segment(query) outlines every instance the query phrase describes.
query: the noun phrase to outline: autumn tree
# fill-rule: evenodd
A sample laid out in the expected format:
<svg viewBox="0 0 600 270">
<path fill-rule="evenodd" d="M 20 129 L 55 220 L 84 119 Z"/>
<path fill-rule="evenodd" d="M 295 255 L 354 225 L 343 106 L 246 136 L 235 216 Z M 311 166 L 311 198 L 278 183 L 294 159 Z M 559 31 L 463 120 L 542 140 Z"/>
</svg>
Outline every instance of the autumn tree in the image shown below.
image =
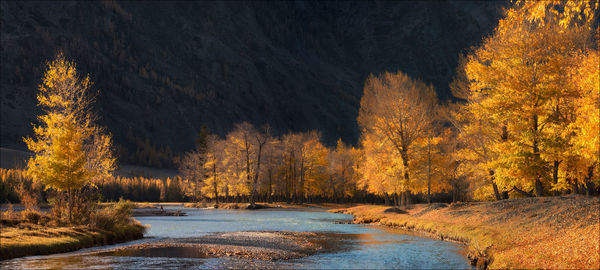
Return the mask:
<svg viewBox="0 0 600 270">
<path fill-rule="evenodd" d="M 225 162 L 226 166 L 227 191 L 229 191 L 237 196 L 242 195 L 249 194 L 251 189 L 252 177 L 252 165 L 254 161 L 255 150 L 252 143 L 252 137 L 255 130 L 253 126 L 245 122 L 236 125 L 232 131 L 227 135 L 225 152 L 226 158 Z"/>
<path fill-rule="evenodd" d="M 273 196 L 276 190 L 276 187 L 281 186 L 281 182 L 276 180 L 278 169 L 283 166 L 283 150 L 281 140 L 273 138 L 269 144 L 264 150 L 264 159 L 263 157 L 264 166 L 262 167 L 263 173 L 262 173 L 264 181 L 263 182 L 265 187 L 264 189 L 269 203 L 273 201 Z"/>
<path fill-rule="evenodd" d="M 327 160 L 328 170 L 327 172 L 329 181 L 327 181 L 327 186 L 329 189 L 328 195 L 337 201 L 339 196 L 345 197 L 346 196 L 355 196 L 357 192 L 357 181 L 359 177 L 358 168 L 361 154 L 356 148 L 346 145 L 339 139 L 337 142 L 336 147 L 328 151 Z"/>
<path fill-rule="evenodd" d="M 435 151 L 432 156 L 433 156 L 432 166 L 434 169 L 433 177 L 435 185 L 436 191 L 448 190 L 452 198 L 452 202 L 459 201 L 464 201 L 472 198 L 472 186 L 473 182 L 471 181 L 473 172 L 471 166 L 470 160 L 465 160 L 462 156 L 457 154 L 463 149 L 462 141 L 457 138 L 459 135 L 455 128 L 446 128 L 439 136 L 435 138 Z"/>
<path fill-rule="evenodd" d="M 392 201 L 398 202 L 396 195 L 401 193 L 403 187 L 400 180 L 402 177 L 402 162 L 391 143 L 387 140 L 381 140 L 374 134 L 366 133 L 361 134 L 361 146 L 363 155 L 358 170 L 360 177 L 358 181 L 358 187 L 373 194 L 383 197 L 386 205 L 390 205 Z"/>
<path fill-rule="evenodd" d="M 471 182 L 476 183 L 481 187 L 476 192 L 482 193 L 488 186 L 492 188 L 494 198 L 498 200 L 502 199 L 497 182 L 494 177 L 494 168 L 492 162 L 497 159 L 499 154 L 493 146 L 496 144 L 507 140 L 507 133 L 504 123 L 498 125 L 486 114 L 482 112 L 482 104 L 485 98 L 475 92 L 471 92 L 470 83 L 467 75 L 465 69 L 468 59 L 465 55 L 460 54 L 456 73 L 450 85 L 452 95 L 460 100 L 455 103 L 449 103 L 439 108 L 441 112 L 440 115 L 457 130 L 457 148 L 453 155 L 455 160 L 460 160 L 463 167 L 470 172 L 469 175 Z"/>
<path fill-rule="evenodd" d="M 216 135 L 208 133 L 202 136 L 202 140 L 201 147 L 199 147 L 195 150 L 185 153 L 179 162 L 179 171 L 184 178 L 190 181 L 193 186 L 193 196 L 198 200 L 205 194 L 213 194 L 215 199 L 218 200 L 218 189 L 219 187 L 218 174 L 222 169 L 223 160 L 224 142 Z"/>
<path fill-rule="evenodd" d="M 250 204 L 254 206 L 259 182 L 264 149 L 269 146 L 267 145 L 273 140 L 270 133 L 270 127 L 266 126 L 259 131 L 249 123 L 245 122 L 236 125 L 233 131 L 228 134 L 227 139 L 229 154 L 231 159 L 229 163 L 232 171 L 237 165 L 237 168 L 243 167 L 243 171 L 238 171 L 237 175 L 245 177 L 245 188 L 243 181 L 238 183 L 237 188 L 241 190 L 248 188 L 250 195 Z M 237 161 L 234 159 L 237 155 Z"/>
<path fill-rule="evenodd" d="M 98 178 L 108 176 L 110 171 L 114 170 L 116 161 L 111 152 L 112 143 L 110 135 L 106 134 L 102 128 L 94 124 L 95 117 L 91 110 L 95 97 L 91 90 L 92 83 L 89 76 L 82 77 L 78 74 L 75 64 L 65 59 L 63 53 L 58 53 L 55 59 L 47 64 L 47 69 L 42 79 L 37 97 L 39 106 L 43 108 L 45 114 L 39 117 L 40 125 L 34 125 L 34 138 L 24 138 L 27 147 L 36 154 L 28 160 L 27 173 L 35 180 L 43 182 L 47 188 L 52 188 L 67 193 L 68 201 L 69 222 L 73 222 L 72 217 L 73 202 L 76 191 Z"/>
<path fill-rule="evenodd" d="M 402 205 L 410 203 L 411 173 L 411 163 L 415 155 L 413 147 L 416 140 L 427 137 L 427 132 L 431 127 L 431 114 L 437 98 L 433 87 L 417 80 L 412 79 L 403 73 L 385 73 L 377 76 L 371 75 L 366 81 L 358 117 L 358 122 L 364 134 L 369 134 L 369 138 L 375 140 L 374 144 L 382 145 L 387 143 L 393 152 L 392 160 L 397 157 L 401 163 L 390 163 L 396 172 L 400 169 L 402 177 L 397 179 L 402 196 L 401 201 Z"/>
<path fill-rule="evenodd" d="M 205 157 L 203 166 L 206 173 L 206 177 L 204 180 L 204 186 L 203 188 L 204 194 L 211 194 L 217 205 L 219 202 L 219 194 L 223 192 L 225 187 L 224 186 L 225 180 L 223 176 L 225 163 L 224 151 L 226 142 L 215 135 L 209 135 L 206 139 Z"/>
<path fill-rule="evenodd" d="M 600 186 L 600 75 L 599 71 L 600 61 L 600 56 L 597 49 L 590 49 L 586 52 L 575 59 L 578 64 L 578 68 L 572 70 L 572 82 L 577 92 L 577 97 L 573 100 L 575 109 L 574 113 L 575 119 L 570 123 L 569 130 L 575 134 L 572 138 L 572 146 L 569 150 L 569 158 L 565 164 L 565 176 L 560 179 L 558 185 L 564 189 L 573 188 L 578 190 L 580 185 L 584 186 L 588 194 L 593 190 L 594 186 Z"/>
<path fill-rule="evenodd" d="M 202 154 L 199 150 L 196 150 L 185 153 L 179 162 L 179 171 L 185 179 L 187 179 L 191 181 L 194 187 L 190 195 L 199 201 L 201 194 L 200 189 L 202 188 L 204 180 L 206 176 L 206 171 L 204 167 L 205 159 L 205 154 Z"/>
<path fill-rule="evenodd" d="M 300 179 L 299 183 L 301 187 L 300 202 L 301 203 L 308 197 L 320 194 L 326 195 L 323 192 L 327 177 L 327 168 L 328 164 L 327 157 L 329 149 L 321 143 L 320 136 L 321 135 L 314 131 L 302 134 L 300 157 L 299 163 L 300 163 L 299 169 Z"/>
<path fill-rule="evenodd" d="M 495 169 L 495 178 L 508 185 L 534 189 L 537 196 L 543 196 L 545 187 L 552 187 L 551 171 L 559 165 L 565 158 L 563 149 L 569 146 L 569 138 L 565 136 L 564 129 L 569 126 L 570 119 L 567 115 L 572 109 L 567 101 L 573 98 L 576 94 L 568 83 L 568 73 L 575 67 L 571 58 L 589 47 L 591 30 L 575 17 L 571 16 L 572 12 L 589 17 L 593 14 L 586 7 L 586 2 L 564 1 L 541 1 L 537 2 L 518 2 L 516 6 L 508 10 L 506 17 L 502 19 L 492 35 L 470 56 L 465 69 L 470 81 L 470 98 L 478 101 L 480 108 L 479 114 L 493 125 L 505 128 L 503 132 L 504 140 L 493 145 L 497 153 L 501 153 L 492 165 Z"/>
</svg>

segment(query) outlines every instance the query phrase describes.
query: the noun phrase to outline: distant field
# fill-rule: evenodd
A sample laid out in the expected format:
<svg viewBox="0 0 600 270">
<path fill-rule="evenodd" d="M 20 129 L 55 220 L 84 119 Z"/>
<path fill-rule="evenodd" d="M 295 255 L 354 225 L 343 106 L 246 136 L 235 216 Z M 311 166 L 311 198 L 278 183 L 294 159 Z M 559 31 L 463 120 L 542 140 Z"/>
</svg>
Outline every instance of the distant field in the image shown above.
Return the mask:
<svg viewBox="0 0 600 270">
<path fill-rule="evenodd" d="M 143 176 L 149 178 L 164 178 L 176 176 L 178 174 L 177 170 L 167 169 L 163 169 L 127 164 L 120 164 L 118 169 L 115 171 L 115 175 L 129 177 Z M 25 151 L 2 147 L 0 147 L 0 167 L 7 169 L 23 169 L 26 165 L 27 161 L 32 154 L 31 152 Z"/>
</svg>

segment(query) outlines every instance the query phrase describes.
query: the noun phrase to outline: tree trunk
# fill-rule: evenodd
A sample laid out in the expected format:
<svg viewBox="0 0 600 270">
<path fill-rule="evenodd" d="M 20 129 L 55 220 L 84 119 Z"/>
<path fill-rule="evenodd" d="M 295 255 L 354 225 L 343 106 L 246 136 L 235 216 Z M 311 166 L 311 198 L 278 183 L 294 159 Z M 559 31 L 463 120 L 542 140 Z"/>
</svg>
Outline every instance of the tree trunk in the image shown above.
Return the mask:
<svg viewBox="0 0 600 270">
<path fill-rule="evenodd" d="M 493 189 L 496 200 L 501 200 L 502 198 L 500 194 L 496 182 L 495 184 L 494 175 L 495 172 L 493 170 L 489 170 L 490 180 L 492 184 Z"/>
<path fill-rule="evenodd" d="M 269 177 L 268 192 L 267 199 L 269 203 L 272 203 L 272 171 L 273 170 L 269 169 Z"/>
<path fill-rule="evenodd" d="M 428 144 L 428 181 L 427 198 L 428 204 L 431 204 L 431 137 L 429 137 Z"/>
<path fill-rule="evenodd" d="M 591 165 L 593 166 L 588 167 L 588 174 L 585 178 L 585 190 L 586 196 L 594 195 L 595 184 L 592 181 L 594 170 L 594 166 L 595 164 Z"/>
<path fill-rule="evenodd" d="M 556 184 L 558 183 L 558 174 L 559 166 L 561 161 L 559 161 L 555 160 L 553 163 L 553 183 Z M 554 190 L 553 193 L 554 196 L 556 196 L 560 195 L 559 192 L 560 191 Z"/>
<path fill-rule="evenodd" d="M 537 114 L 534 114 L 532 121 L 533 141 L 533 153 L 535 158 L 535 162 L 540 162 L 541 159 L 540 154 L 540 150 L 539 150 L 537 134 L 538 132 L 538 118 Z M 540 179 L 540 177 L 539 172 L 535 172 L 535 193 L 537 197 L 542 197 L 544 194 L 543 185 Z"/>
<path fill-rule="evenodd" d="M 213 166 L 213 174 L 214 178 L 213 181 L 213 185 L 215 197 L 215 204 L 218 204 L 218 193 L 217 176 L 216 167 L 216 163 L 214 163 Z"/>
<path fill-rule="evenodd" d="M 300 204 L 303 204 L 304 196 L 305 196 L 304 185 L 304 154 L 302 154 L 300 166 L 300 197 L 299 195 Z"/>
<path fill-rule="evenodd" d="M 255 204 L 255 198 L 257 194 L 257 187 L 260 169 L 261 161 L 262 149 L 264 144 L 263 143 L 259 141 L 259 145 L 258 150 L 256 164 L 256 169 L 254 177 L 252 191 L 250 201 L 250 203 L 253 207 Z"/>
<path fill-rule="evenodd" d="M 226 202 L 230 202 L 230 199 L 228 187 L 229 186 L 225 185 L 225 194 Z"/>
<path fill-rule="evenodd" d="M 403 164 L 405 185 L 406 190 L 408 190 L 408 187 L 410 182 L 408 168 L 408 155 L 406 150 L 402 150 L 404 151 L 401 151 L 401 155 Z M 407 205 L 411 203 L 407 200 L 409 199 L 405 197 L 404 196 L 403 205 Z"/>
<path fill-rule="evenodd" d="M 540 179 L 536 179 L 535 185 L 535 189 L 536 197 L 540 197 L 544 196 L 543 187 L 543 185 Z"/>
<path fill-rule="evenodd" d="M 68 191 L 68 197 L 69 195 L 68 202 L 68 206 L 69 220 L 69 224 L 72 224 L 72 217 L 73 199 L 73 191 L 74 190 L 70 189 Z"/>
<path fill-rule="evenodd" d="M 492 183 L 492 188 L 493 186 L 494 193 L 496 200 L 502 200 L 502 198 L 500 194 L 497 186 L 495 182 L 493 180 Z"/>
</svg>

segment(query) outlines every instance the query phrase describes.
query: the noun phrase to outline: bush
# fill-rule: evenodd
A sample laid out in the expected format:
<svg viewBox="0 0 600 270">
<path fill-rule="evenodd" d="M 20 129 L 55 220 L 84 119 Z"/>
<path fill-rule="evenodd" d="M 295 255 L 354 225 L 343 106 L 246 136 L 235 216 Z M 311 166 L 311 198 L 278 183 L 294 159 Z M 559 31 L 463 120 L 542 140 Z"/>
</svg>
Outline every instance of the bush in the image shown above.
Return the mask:
<svg viewBox="0 0 600 270">
<path fill-rule="evenodd" d="M 8 204 L 8 209 L 4 211 L 0 211 L 0 219 L 5 220 L 14 220 L 18 219 L 17 211 L 16 213 L 13 209 L 13 205 L 12 204 Z"/>
<path fill-rule="evenodd" d="M 140 223 L 131 218 L 132 214 L 132 211 L 135 206 L 133 202 L 126 200 L 121 199 L 120 201 L 116 203 L 111 206 L 98 210 L 94 212 L 90 215 L 90 224 L 95 227 L 105 230 L 113 231 L 117 231 L 125 227 L 129 227 L 129 225 L 142 226 Z"/>
<path fill-rule="evenodd" d="M 114 226 L 114 222 L 112 217 L 111 217 L 109 212 L 104 209 L 96 211 L 96 212 L 91 214 L 90 219 L 90 225 L 97 228 L 105 230 L 111 230 Z"/>
<path fill-rule="evenodd" d="M 21 212 L 21 217 L 28 222 L 35 224 L 37 224 L 40 220 L 42 216 L 42 215 L 39 211 L 30 209 L 28 209 Z"/>
<path fill-rule="evenodd" d="M 72 224 L 89 224 L 91 215 L 95 212 L 100 194 L 96 188 L 91 186 L 87 186 L 79 190 L 73 191 L 73 206 L 71 210 L 72 220 Z M 53 219 L 59 224 L 67 224 L 69 220 L 69 210 L 68 197 L 66 192 L 52 191 L 50 194 L 49 201 L 53 207 L 51 214 Z"/>
</svg>

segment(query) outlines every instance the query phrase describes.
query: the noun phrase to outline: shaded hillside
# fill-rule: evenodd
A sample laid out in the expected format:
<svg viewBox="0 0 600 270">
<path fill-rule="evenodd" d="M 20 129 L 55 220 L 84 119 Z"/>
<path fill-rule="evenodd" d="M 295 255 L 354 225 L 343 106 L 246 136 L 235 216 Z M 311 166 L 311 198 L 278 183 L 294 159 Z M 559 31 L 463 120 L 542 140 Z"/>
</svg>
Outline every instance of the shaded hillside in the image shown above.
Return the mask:
<svg viewBox="0 0 600 270">
<path fill-rule="evenodd" d="M 91 74 L 100 92 L 97 107 L 102 122 L 114 135 L 115 141 L 122 146 L 124 159 L 144 159 L 144 152 L 178 152 L 190 149 L 201 125 L 206 125 L 213 131 L 222 135 L 228 132 L 236 122 L 247 121 L 257 125 L 269 123 L 279 135 L 288 131 L 320 130 L 326 142 L 333 143 L 339 137 L 348 142 L 355 143 L 359 135 L 356 118 L 364 80 L 369 73 L 398 69 L 434 85 L 442 98 L 449 98 L 448 83 L 453 75 L 458 53 L 475 44 L 494 27 L 501 3 L 406 1 L 364 2 L 216 2 L 194 1 L 172 2 L 23 2 L 1 1 L 1 143 L 5 146 L 23 145 L 20 138 L 31 133 L 30 123 L 35 121 L 35 92 L 44 68 L 44 61 L 51 58 L 58 48 L 77 62 L 82 72 Z"/>
</svg>

